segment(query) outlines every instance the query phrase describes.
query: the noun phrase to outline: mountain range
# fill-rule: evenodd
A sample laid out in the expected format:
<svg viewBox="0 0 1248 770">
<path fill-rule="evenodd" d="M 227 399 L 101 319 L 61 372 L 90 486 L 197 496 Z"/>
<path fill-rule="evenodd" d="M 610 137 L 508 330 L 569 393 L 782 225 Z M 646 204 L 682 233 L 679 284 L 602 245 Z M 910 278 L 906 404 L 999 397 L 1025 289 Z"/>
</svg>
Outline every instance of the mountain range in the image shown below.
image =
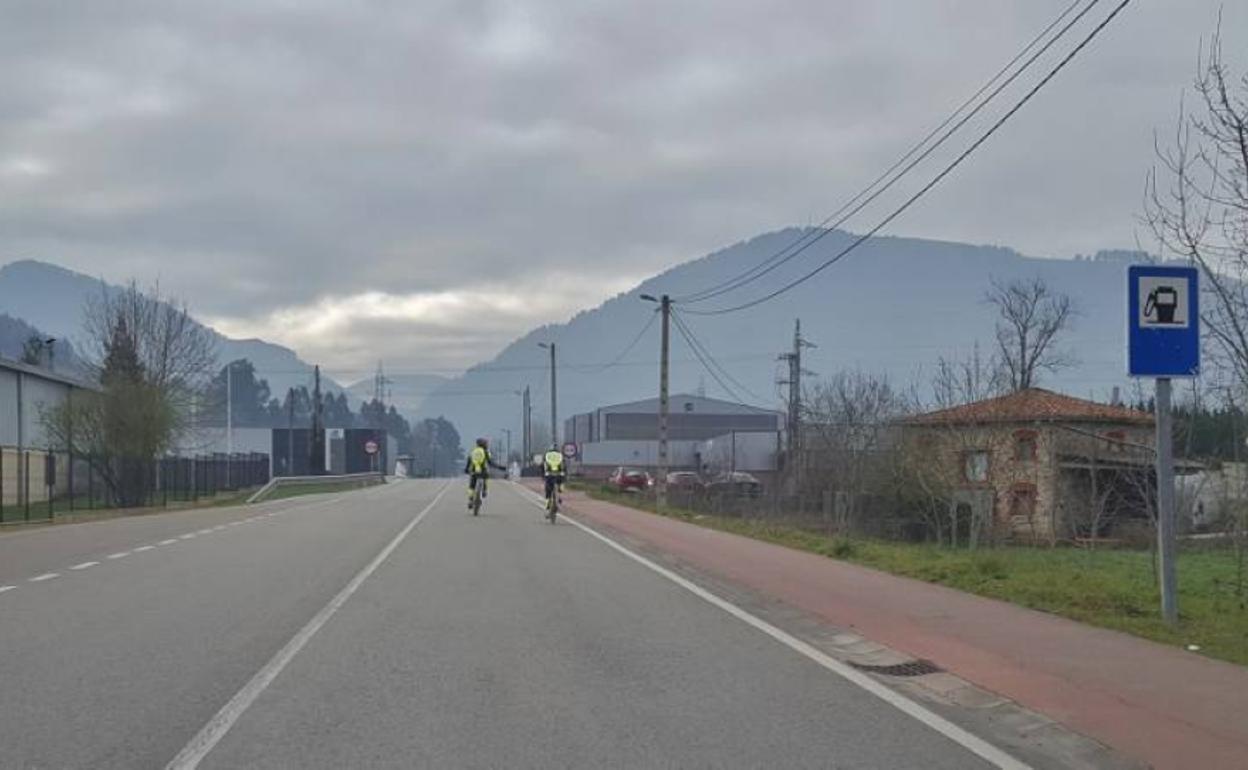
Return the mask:
<svg viewBox="0 0 1248 770">
<path fill-rule="evenodd" d="M 19 260 L 0 267 L 0 311 L 41 332 L 72 344 L 83 337 L 84 312 L 89 300 L 99 295 L 102 290 L 114 291 L 119 289 L 98 279 L 42 261 Z M 267 379 L 273 393 L 284 394 L 288 387 L 311 386 L 314 368 L 304 361 L 291 349 L 259 339 L 233 339 L 210 330 L 215 339 L 219 364 L 246 358 L 252 362 L 261 376 Z M 341 385 L 322 374 L 322 386 L 328 393 L 343 390 Z"/>
<path fill-rule="evenodd" d="M 781 406 L 778 356 L 792 349 L 795 322 L 800 318 L 804 337 L 817 346 L 804 351 L 809 382 L 847 368 L 888 376 L 896 385 L 924 387 L 940 357 L 968 357 L 977 346 L 987 355 L 993 347 L 994 309 L 984 300 L 991 280 L 1039 279 L 1073 299 L 1078 313 L 1061 343 L 1078 365 L 1045 379 L 1043 384 L 1078 395 L 1107 398 L 1113 387 L 1128 384 L 1123 367 L 1126 264 L 1147 257 L 1132 251 L 1104 251 L 1092 257 L 1069 259 L 1028 257 L 1008 248 L 899 237 L 876 237 L 823 272 L 780 297 L 738 312 L 714 313 L 758 297 L 841 252 L 856 236 L 840 231 L 830 232 L 791 264 L 723 296 L 698 303 L 685 298 L 746 271 L 811 233 L 794 227 L 756 237 L 676 266 L 566 321 L 530 330 L 490 359 L 451 379 L 426 373 L 390 377 L 387 397 L 408 417 L 447 416 L 466 438 L 520 433 L 522 389 L 530 388 L 536 424 L 549 423 L 549 354 L 538 343 L 556 344 L 560 420 L 595 407 L 650 397 L 657 393 L 659 334 L 655 305 L 640 298 L 670 294 L 680 323 L 672 328 L 671 392 L 696 392 L 772 408 Z M 0 267 L 0 311 L 49 335 L 72 341 L 80 336 L 86 299 L 101 290 L 101 281 L 48 263 L 25 260 Z M 236 340 L 216 334 L 221 362 L 249 358 L 274 392 L 310 383 L 313 368 L 288 348 L 257 339 Z M 369 400 L 375 391 L 370 378 L 344 388 L 354 402 Z M 709 355 L 720 369 L 711 372 L 698 360 Z M 684 337 L 684 326 L 703 348 L 696 351 Z M 344 389 L 324 376 L 326 390 Z M 15 339 L 27 330 L 11 326 Z"/>
<path fill-rule="evenodd" d="M 672 328 L 671 392 L 695 392 L 777 408 L 781 406 L 778 355 L 792 350 L 795 322 L 800 318 L 804 337 L 818 346 L 803 351 L 810 382 L 846 368 L 886 375 L 897 386 L 917 385 L 922 394 L 939 358 L 969 357 L 978 346 L 986 357 L 994 344 L 994 310 L 984 298 L 992 280 L 1040 279 L 1073 299 L 1077 313 L 1061 344 L 1078 365 L 1043 380 L 1043 384 L 1078 395 L 1108 398 L 1113 387 L 1129 385 L 1124 370 L 1126 265 L 1148 257 L 1134 251 L 1111 251 L 1070 259 L 1028 257 L 1008 248 L 899 237 L 875 237 L 817 276 L 776 299 L 739 312 L 703 315 L 754 299 L 841 252 L 857 236 L 837 230 L 826 235 L 788 266 L 724 296 L 702 302 L 681 302 L 682 298 L 743 273 L 808 234 L 794 228 L 765 234 L 677 266 L 563 323 L 543 326 L 520 337 L 491 360 L 474 367 L 428 396 L 422 412 L 448 415 L 466 435 L 499 436 L 501 428 L 517 429 L 522 418 L 517 389 L 532 388 L 535 421 L 548 424 L 548 353 L 538 343 L 554 343 L 557 347 L 559 419 L 600 406 L 652 397 L 658 392 L 659 329 L 651 322 L 656 306 L 640 296 L 674 296 L 676 314 L 727 375 L 708 373 L 678 328 Z"/>
</svg>

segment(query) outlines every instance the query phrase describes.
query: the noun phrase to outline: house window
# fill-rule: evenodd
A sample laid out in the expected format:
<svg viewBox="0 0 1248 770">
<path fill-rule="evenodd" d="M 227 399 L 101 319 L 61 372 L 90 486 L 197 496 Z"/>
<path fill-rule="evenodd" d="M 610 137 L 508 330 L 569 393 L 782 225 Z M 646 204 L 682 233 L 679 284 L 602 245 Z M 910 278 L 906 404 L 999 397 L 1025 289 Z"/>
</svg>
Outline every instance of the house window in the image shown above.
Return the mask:
<svg viewBox="0 0 1248 770">
<path fill-rule="evenodd" d="M 988 481 L 989 471 L 989 453 L 985 450 L 974 450 L 963 453 L 963 476 L 965 481 L 973 483 L 983 483 Z"/>
<path fill-rule="evenodd" d="M 1029 519 L 1034 517 L 1036 509 L 1036 491 L 1034 485 L 1020 484 L 1012 488 L 1010 493 L 1009 512 L 1012 517 L 1021 517 Z"/>
<path fill-rule="evenodd" d="M 1035 460 L 1037 455 L 1037 435 L 1035 431 L 1030 431 L 1025 430 L 1014 433 L 1014 460 L 1024 462 L 1031 462 Z"/>
</svg>

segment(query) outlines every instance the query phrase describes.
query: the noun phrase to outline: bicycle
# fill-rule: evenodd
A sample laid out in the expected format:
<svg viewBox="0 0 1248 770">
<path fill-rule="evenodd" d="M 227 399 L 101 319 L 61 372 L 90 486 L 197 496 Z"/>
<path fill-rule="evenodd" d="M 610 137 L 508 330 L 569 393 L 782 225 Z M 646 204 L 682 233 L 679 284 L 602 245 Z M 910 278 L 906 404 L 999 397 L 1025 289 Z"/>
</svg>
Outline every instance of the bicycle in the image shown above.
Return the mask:
<svg viewBox="0 0 1248 770">
<path fill-rule="evenodd" d="M 558 510 L 560 501 L 560 491 L 561 481 L 555 480 L 553 484 L 548 478 L 546 490 L 546 504 L 547 518 L 551 524 L 555 524 L 557 521 Z"/>
<path fill-rule="evenodd" d="M 473 516 L 478 516 L 482 505 L 485 482 L 484 476 L 478 476 L 475 480 L 470 497 L 469 505 Z"/>
</svg>

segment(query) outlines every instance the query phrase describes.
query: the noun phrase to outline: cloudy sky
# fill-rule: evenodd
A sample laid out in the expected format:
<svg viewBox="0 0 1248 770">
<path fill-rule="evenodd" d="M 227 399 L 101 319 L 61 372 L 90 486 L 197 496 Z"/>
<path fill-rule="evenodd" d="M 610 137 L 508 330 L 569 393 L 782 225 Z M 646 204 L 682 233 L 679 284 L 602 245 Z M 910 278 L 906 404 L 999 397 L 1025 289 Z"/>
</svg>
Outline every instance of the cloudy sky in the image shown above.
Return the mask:
<svg viewBox="0 0 1248 770">
<path fill-rule="evenodd" d="M 380 355 L 396 369 L 462 367 L 482 359 L 535 324 L 563 319 L 661 269 L 766 230 L 817 221 L 895 159 L 1010 58 L 1072 0 L 544 1 L 112 0 L 7 0 L 0 4 L 0 261 L 36 257 L 114 280 L 157 280 L 228 334 L 279 341 L 341 373 L 369 369 Z M 1063 256 L 1134 245 L 1143 175 L 1150 164 L 1154 130 L 1171 124 L 1201 41 L 1217 20 L 1219 0 L 1136 0 L 1087 52 L 947 183 L 891 228 L 893 233 L 1008 245 L 1038 256 Z M 1248 48 L 1248 8 L 1226 3 L 1224 28 L 1233 53 Z M 847 224 L 866 230 L 883 207 Z"/>
</svg>

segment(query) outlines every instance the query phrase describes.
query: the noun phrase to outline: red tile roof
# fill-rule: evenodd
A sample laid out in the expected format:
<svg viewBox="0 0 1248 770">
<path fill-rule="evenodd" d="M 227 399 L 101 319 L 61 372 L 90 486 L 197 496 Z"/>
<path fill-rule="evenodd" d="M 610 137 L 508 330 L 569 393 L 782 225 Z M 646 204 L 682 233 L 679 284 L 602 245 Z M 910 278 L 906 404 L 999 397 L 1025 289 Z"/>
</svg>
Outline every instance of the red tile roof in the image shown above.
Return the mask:
<svg viewBox="0 0 1248 770">
<path fill-rule="evenodd" d="M 1080 399 L 1039 388 L 1031 388 L 1001 396 L 946 409 L 921 414 L 907 420 L 911 424 L 972 424 L 994 422 L 1032 422 L 1041 421 L 1056 422 L 1065 421 L 1122 423 L 1150 425 L 1154 422 L 1153 416 L 1147 412 Z"/>
</svg>

